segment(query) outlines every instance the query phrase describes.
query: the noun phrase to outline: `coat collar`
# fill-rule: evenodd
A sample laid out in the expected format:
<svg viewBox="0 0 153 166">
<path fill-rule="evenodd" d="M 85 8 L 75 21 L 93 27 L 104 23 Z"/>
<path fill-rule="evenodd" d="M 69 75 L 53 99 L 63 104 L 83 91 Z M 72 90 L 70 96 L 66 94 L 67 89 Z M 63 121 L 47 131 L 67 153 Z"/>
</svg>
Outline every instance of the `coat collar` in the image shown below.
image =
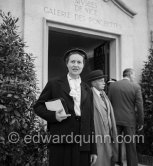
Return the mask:
<svg viewBox="0 0 153 166">
<path fill-rule="evenodd" d="M 62 88 L 65 92 L 66 93 L 69 95 L 70 91 L 70 87 L 68 81 L 67 76 L 61 78 Z"/>
<path fill-rule="evenodd" d="M 87 85 L 86 87 L 85 83 L 81 82 L 81 106 L 83 104 L 87 96 Z"/>
<path fill-rule="evenodd" d="M 126 77 L 125 77 L 121 80 L 132 82 L 130 80 L 130 78 Z"/>
<path fill-rule="evenodd" d="M 96 104 L 97 109 L 100 110 L 101 107 L 107 110 L 107 107 L 103 102 L 100 96 L 95 90 L 95 88 L 92 88 L 93 94 Z"/>
</svg>

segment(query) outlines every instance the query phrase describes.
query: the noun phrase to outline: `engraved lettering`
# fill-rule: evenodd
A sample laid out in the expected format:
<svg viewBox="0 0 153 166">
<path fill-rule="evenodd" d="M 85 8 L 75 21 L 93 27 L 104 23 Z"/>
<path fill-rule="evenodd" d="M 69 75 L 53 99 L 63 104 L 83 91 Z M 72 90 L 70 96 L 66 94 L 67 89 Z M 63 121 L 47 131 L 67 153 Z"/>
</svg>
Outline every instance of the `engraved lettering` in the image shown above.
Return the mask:
<svg viewBox="0 0 153 166">
<path fill-rule="evenodd" d="M 82 6 L 76 5 L 75 6 L 75 11 L 77 12 L 81 12 L 82 10 Z"/>
<path fill-rule="evenodd" d="M 71 18 L 71 13 L 69 12 L 64 11 L 56 9 L 52 9 L 52 8 L 45 7 L 44 10 L 44 12 L 50 14 L 55 15 L 60 17 Z"/>
<path fill-rule="evenodd" d="M 91 8 L 85 8 L 85 10 L 88 14 L 92 15 L 96 15 L 97 11 Z"/>
<path fill-rule="evenodd" d="M 85 6 L 93 8 L 97 8 L 97 4 L 93 1 L 89 0 L 75 0 L 75 4 L 83 6 Z"/>
<path fill-rule="evenodd" d="M 106 20 L 100 19 L 102 18 L 97 17 L 97 9 L 96 9 L 90 7 L 82 7 L 80 4 L 88 5 L 91 4 L 91 1 L 83 0 L 75 0 L 76 3 L 78 3 L 78 5 L 75 4 L 74 6 L 75 8 L 75 13 L 73 13 L 66 11 L 53 8 L 45 7 L 44 8 L 44 12 L 50 15 L 59 17 L 64 19 L 65 18 L 76 21 L 81 23 L 84 22 L 88 23 L 89 24 L 98 25 L 102 27 L 106 27 L 116 29 L 121 29 L 121 25 L 117 23 Z M 83 10 L 86 13 L 82 13 Z"/>
<path fill-rule="evenodd" d="M 75 20 L 83 22 L 81 21 L 85 21 L 85 16 L 81 15 L 75 14 Z"/>
</svg>

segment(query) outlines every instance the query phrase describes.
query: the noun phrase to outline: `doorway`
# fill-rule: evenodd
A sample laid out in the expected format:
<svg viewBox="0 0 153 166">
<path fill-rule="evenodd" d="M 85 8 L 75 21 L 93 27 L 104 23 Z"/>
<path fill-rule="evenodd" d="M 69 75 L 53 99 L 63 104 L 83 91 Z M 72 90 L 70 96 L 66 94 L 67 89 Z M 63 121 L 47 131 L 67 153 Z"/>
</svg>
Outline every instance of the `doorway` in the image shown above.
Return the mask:
<svg viewBox="0 0 153 166">
<path fill-rule="evenodd" d="M 85 78 L 86 74 L 87 74 L 91 71 L 96 69 L 100 69 L 104 71 L 104 74 L 108 76 L 109 79 L 110 69 L 110 41 L 106 38 L 99 37 L 94 35 L 87 34 L 74 31 L 66 30 L 57 28 L 51 29 L 53 28 L 50 28 L 48 34 L 48 80 L 54 77 L 62 76 L 66 74 L 67 73 L 67 69 L 64 62 L 63 57 L 64 53 L 68 50 L 74 48 L 80 48 L 86 51 L 88 56 L 88 60 L 82 73 L 81 76 L 84 81 L 86 81 Z"/>
</svg>

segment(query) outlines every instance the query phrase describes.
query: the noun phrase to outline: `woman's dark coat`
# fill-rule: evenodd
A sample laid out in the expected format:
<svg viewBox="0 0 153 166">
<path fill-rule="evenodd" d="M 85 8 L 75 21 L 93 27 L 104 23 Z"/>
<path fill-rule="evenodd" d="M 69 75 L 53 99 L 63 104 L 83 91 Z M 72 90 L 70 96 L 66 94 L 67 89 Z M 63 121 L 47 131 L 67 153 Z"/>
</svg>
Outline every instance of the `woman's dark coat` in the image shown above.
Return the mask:
<svg viewBox="0 0 153 166">
<path fill-rule="evenodd" d="M 74 103 L 73 98 L 69 95 L 70 89 L 67 77 L 63 77 L 63 78 L 54 79 L 48 82 L 41 94 L 39 98 L 34 107 L 35 113 L 47 121 L 48 125 L 48 128 L 52 137 L 52 141 L 49 143 L 54 143 L 55 139 L 54 141 L 55 136 L 61 136 L 66 135 L 64 136 L 70 135 L 68 140 L 73 142 L 72 137 L 74 138 L 75 136 L 80 134 L 80 137 L 76 137 L 78 142 L 81 137 L 83 140 L 81 143 L 79 142 L 80 146 L 80 151 L 89 151 L 91 155 L 92 154 L 96 154 L 97 153 L 96 148 L 95 139 L 94 141 L 95 135 L 94 125 L 93 116 L 93 105 L 92 92 L 88 85 L 83 82 L 81 82 L 81 102 L 80 106 L 81 112 L 81 122 L 80 129 L 78 130 L 75 113 L 74 110 Z M 47 110 L 46 105 L 45 107 L 45 102 L 57 98 L 62 98 L 64 99 L 68 109 L 68 113 L 72 115 L 71 116 L 61 122 L 56 121 L 55 113 L 56 112 Z M 61 142 L 59 143 L 63 143 L 65 144 L 67 140 L 63 137 Z"/>
</svg>

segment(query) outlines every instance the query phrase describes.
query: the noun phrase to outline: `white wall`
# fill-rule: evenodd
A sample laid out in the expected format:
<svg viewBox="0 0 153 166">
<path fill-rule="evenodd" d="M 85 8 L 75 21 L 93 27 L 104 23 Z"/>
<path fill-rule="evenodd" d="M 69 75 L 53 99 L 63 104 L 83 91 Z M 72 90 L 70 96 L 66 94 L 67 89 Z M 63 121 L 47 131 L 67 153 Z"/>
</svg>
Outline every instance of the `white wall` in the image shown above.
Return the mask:
<svg viewBox="0 0 153 166">
<path fill-rule="evenodd" d="M 2 12 L 6 13 L 11 12 L 12 16 L 16 18 L 17 18 L 18 16 L 19 20 L 17 25 L 19 26 L 19 31 L 21 36 L 23 36 L 23 30 L 24 32 L 23 24 L 23 20 L 24 22 L 23 17 L 23 9 L 24 1 L 22 0 L 0 0 L 0 10 L 2 10 Z"/>
<path fill-rule="evenodd" d="M 137 14 L 134 20 L 134 47 L 133 45 L 134 53 L 134 67 L 136 70 L 136 74 L 138 82 L 141 78 L 141 74 L 143 66 L 148 54 L 149 47 L 149 39 L 150 37 L 148 29 L 148 23 L 147 6 L 147 1 L 141 0 L 135 0 L 135 8 L 137 12 Z"/>
<path fill-rule="evenodd" d="M 48 20 L 63 23 L 72 26 L 80 27 L 84 29 L 89 29 L 103 33 L 107 35 L 117 35 L 119 38 L 119 42 L 117 46 L 117 59 L 119 63 L 117 63 L 118 70 L 116 70 L 117 74 L 117 78 L 120 79 L 122 75 L 122 71 L 127 67 L 132 67 L 136 69 L 137 81 L 139 81 L 142 67 L 143 67 L 143 62 L 146 58 L 148 53 L 149 43 L 148 21 L 147 16 L 147 1 L 143 0 L 122 0 L 125 4 L 138 13 L 132 18 L 120 9 L 111 1 L 105 2 L 102 0 L 52 0 L 4 0 L 0 0 L 0 8 L 4 11 L 11 11 L 12 14 L 20 18 L 19 24 L 22 34 L 27 45 L 26 51 L 29 53 L 33 53 L 36 57 L 36 68 L 37 72 L 38 80 L 40 80 L 40 87 L 42 87 L 43 75 L 44 71 L 43 70 L 44 66 L 43 62 L 44 58 L 44 48 L 47 49 L 47 47 L 44 47 L 44 35 L 47 31 L 44 30 L 44 24 L 43 20 L 44 18 Z"/>
<path fill-rule="evenodd" d="M 147 3 L 148 1 L 147 5 L 148 9 L 148 16 L 149 30 L 148 34 L 151 35 L 149 37 L 150 47 L 153 48 L 153 18 L 152 20 L 153 12 L 153 0 L 148 0 Z"/>
</svg>

